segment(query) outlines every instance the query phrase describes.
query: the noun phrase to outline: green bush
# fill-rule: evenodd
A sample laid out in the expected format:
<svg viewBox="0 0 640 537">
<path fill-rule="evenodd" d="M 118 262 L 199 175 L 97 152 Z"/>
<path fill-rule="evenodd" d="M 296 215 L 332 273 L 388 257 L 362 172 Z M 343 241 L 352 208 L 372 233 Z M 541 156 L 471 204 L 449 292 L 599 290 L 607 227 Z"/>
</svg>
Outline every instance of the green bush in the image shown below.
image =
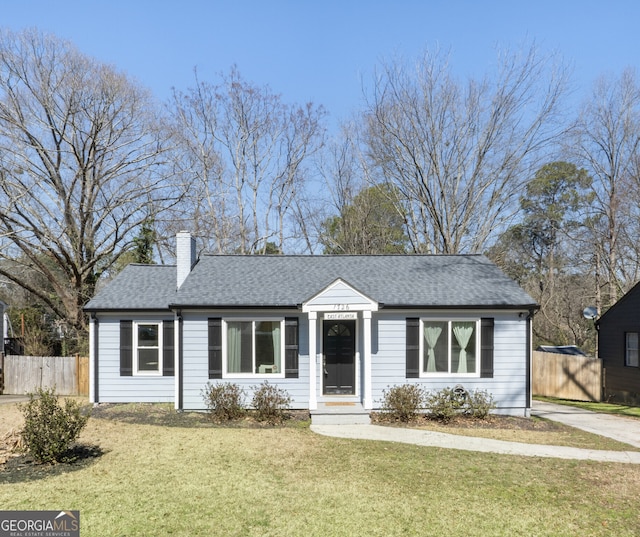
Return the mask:
<svg viewBox="0 0 640 537">
<path fill-rule="evenodd" d="M 77 401 L 66 399 L 63 408 L 60 404 L 54 389 L 38 389 L 36 393 L 29 393 L 29 401 L 19 406 L 25 418 L 25 424 L 21 434 L 26 449 L 38 463 L 51 463 L 72 460 L 69 451 L 73 443 L 77 438 L 89 419 L 89 415 L 83 413 L 80 405 Z"/>
<path fill-rule="evenodd" d="M 492 410 L 496 408 L 496 404 L 493 399 L 492 395 L 486 391 L 476 390 L 468 394 L 468 414 L 473 417 L 479 419 L 485 419 Z"/>
<path fill-rule="evenodd" d="M 473 392 L 469 392 L 459 385 L 454 388 L 447 388 L 434 392 L 428 394 L 426 398 L 426 405 L 428 409 L 430 418 L 447 423 L 456 416 L 462 415 L 479 419 L 485 419 L 496 406 L 493 400 L 493 396 L 486 391 L 476 390 Z"/>
<path fill-rule="evenodd" d="M 219 422 L 233 421 L 241 419 L 245 416 L 246 412 L 244 401 L 246 395 L 244 390 L 236 384 L 230 383 L 226 383 L 214 384 L 208 383 L 204 389 L 202 395 L 212 421 Z"/>
<path fill-rule="evenodd" d="M 383 397 L 381 405 L 381 411 L 390 419 L 403 422 L 410 422 L 415 420 L 420 412 L 424 408 L 425 392 L 423 388 L 416 384 L 405 384 L 389 387 L 383 391 Z"/>
<path fill-rule="evenodd" d="M 466 401 L 466 391 L 448 387 L 437 391 L 429 393 L 426 398 L 426 405 L 428 409 L 430 418 L 447 423 L 456 416 L 463 412 Z"/>
<path fill-rule="evenodd" d="M 284 422 L 287 418 L 291 402 L 291 398 L 285 390 L 269 384 L 267 380 L 255 389 L 252 402 L 252 406 L 255 410 L 255 416 L 258 421 L 264 421 L 273 425 Z"/>
</svg>

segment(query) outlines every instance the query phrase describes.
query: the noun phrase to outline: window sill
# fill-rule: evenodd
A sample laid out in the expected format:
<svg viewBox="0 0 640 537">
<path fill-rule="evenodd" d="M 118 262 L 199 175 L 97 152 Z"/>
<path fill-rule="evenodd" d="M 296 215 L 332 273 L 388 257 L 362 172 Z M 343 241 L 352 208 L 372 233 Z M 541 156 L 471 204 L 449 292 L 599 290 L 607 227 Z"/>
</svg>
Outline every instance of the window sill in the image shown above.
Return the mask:
<svg viewBox="0 0 640 537">
<path fill-rule="evenodd" d="M 480 373 L 421 373 L 419 378 L 428 379 L 436 379 L 440 378 L 444 379 L 459 378 L 480 378 Z"/>
<path fill-rule="evenodd" d="M 234 379 L 256 379 L 260 380 L 279 379 L 284 379 L 285 377 L 284 373 L 272 374 L 254 374 L 244 373 L 246 374 L 238 373 L 227 373 L 223 375 L 223 379 L 233 380 Z"/>
</svg>

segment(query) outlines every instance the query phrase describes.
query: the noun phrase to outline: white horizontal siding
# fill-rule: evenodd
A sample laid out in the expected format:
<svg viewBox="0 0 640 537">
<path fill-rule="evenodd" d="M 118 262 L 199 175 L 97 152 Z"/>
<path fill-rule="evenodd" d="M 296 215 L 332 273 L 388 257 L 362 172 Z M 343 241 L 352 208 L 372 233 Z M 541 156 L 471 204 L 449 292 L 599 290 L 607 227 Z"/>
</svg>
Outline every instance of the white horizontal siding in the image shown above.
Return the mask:
<svg viewBox="0 0 640 537">
<path fill-rule="evenodd" d="M 466 317 L 470 315 L 462 313 L 447 315 L 430 312 L 411 312 L 407 314 L 382 313 L 374 316 L 375 328 L 373 333 L 378 335 L 377 351 L 375 343 L 372 359 L 372 387 L 374 407 L 379 407 L 383 397 L 383 392 L 391 386 L 412 383 L 420 384 L 429 391 L 435 391 L 460 384 L 468 390 L 485 390 L 492 395 L 497 405 L 497 412 L 524 414 L 527 406 L 526 393 L 527 376 L 526 359 L 526 319 L 513 312 L 489 314 L 485 312 L 477 317 L 491 317 L 495 318 L 494 335 L 494 371 L 493 378 L 475 378 L 450 376 L 441 378 L 406 378 L 406 318 L 431 316 L 446 318 Z"/>
<path fill-rule="evenodd" d="M 257 320 L 263 317 L 273 318 L 278 313 L 256 314 L 250 314 L 244 313 L 232 314 L 216 312 L 218 313 L 187 313 L 183 315 L 183 409 L 188 410 L 202 410 L 206 409 L 203 397 L 203 391 L 208 384 L 232 383 L 238 385 L 246 392 L 247 404 L 250 404 L 254 389 L 258 387 L 264 382 L 265 378 L 238 378 L 208 379 L 208 318 L 220 317 L 224 319 L 241 318 L 249 318 Z M 308 325 L 305 316 L 300 315 L 299 320 L 299 378 L 280 378 L 266 379 L 270 384 L 285 390 L 292 399 L 291 408 L 308 408 L 309 390 Z"/>
<path fill-rule="evenodd" d="M 481 313 L 475 317 L 494 317 L 494 376 L 489 379 L 449 376 L 441 378 L 406 379 L 406 318 L 431 316 L 441 318 L 470 317 L 460 312 L 448 314 L 429 312 L 391 312 L 383 310 L 372 314 L 372 397 L 374 408 L 379 408 L 384 390 L 391 386 L 417 382 L 429 390 L 436 390 L 461 384 L 468 390 L 485 390 L 493 396 L 500 413 L 523 414 L 528 405 L 526 398 L 526 319 L 515 312 Z M 257 319 L 278 316 L 276 312 L 226 312 L 185 312 L 183 316 L 183 373 L 182 384 L 183 406 L 184 410 L 205 410 L 203 391 L 208 383 L 233 382 L 245 389 L 249 403 L 254 391 L 265 379 L 259 378 L 230 378 L 210 380 L 208 376 L 208 317 Z M 99 330 L 99 402 L 173 402 L 175 397 L 175 377 L 121 377 L 119 373 L 120 348 L 119 335 L 119 317 L 101 316 Z M 305 314 L 299 313 L 299 377 L 295 379 L 268 379 L 269 383 L 286 390 L 291 398 L 293 408 L 309 408 L 309 357 L 308 320 Z M 320 315 L 316 327 L 319 360 L 313 360 L 316 371 L 316 394 L 322 399 L 322 370 L 321 366 L 322 320 Z M 362 367 L 363 331 L 359 317 L 357 350 Z M 357 374 L 358 392 L 362 394 L 362 368 Z"/>
<path fill-rule="evenodd" d="M 186 314 L 183 313 L 183 355 L 182 378 L 183 409 L 204 409 L 202 393 L 208 378 L 208 329 L 207 316 Z"/>
<path fill-rule="evenodd" d="M 371 300 L 369 300 L 349 286 L 344 283 L 340 282 L 324 291 L 307 303 L 307 306 L 316 306 L 342 304 L 356 305 L 369 304 Z"/>
<path fill-rule="evenodd" d="M 153 376 L 120 376 L 120 319 L 113 317 L 101 317 L 99 321 L 99 350 L 98 395 L 97 402 L 116 403 L 139 402 L 143 403 L 158 402 L 174 402 L 175 377 Z M 144 316 L 145 320 L 159 321 L 164 320 L 172 320 L 173 317 L 150 316 Z"/>
</svg>

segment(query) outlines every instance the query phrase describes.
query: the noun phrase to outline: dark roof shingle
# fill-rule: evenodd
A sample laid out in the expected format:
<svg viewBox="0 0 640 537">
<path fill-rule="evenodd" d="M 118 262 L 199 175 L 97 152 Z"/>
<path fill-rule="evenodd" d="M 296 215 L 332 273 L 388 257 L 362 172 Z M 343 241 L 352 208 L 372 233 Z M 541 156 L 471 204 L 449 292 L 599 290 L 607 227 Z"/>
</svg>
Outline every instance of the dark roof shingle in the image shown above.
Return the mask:
<svg viewBox="0 0 640 537">
<path fill-rule="evenodd" d="M 429 256 L 411 255 L 381 256 L 203 256 L 176 295 L 173 304 L 183 306 L 289 306 L 301 304 L 339 278 L 374 300 L 387 306 L 499 306 L 533 304 L 534 300 L 484 256 Z"/>
<path fill-rule="evenodd" d="M 117 309 L 165 309 L 169 307 L 295 307 L 309 299 L 339 278 L 374 300 L 387 307 L 494 307 L 535 306 L 534 300 L 484 256 L 476 255 L 448 256 L 430 255 L 364 256 L 245 256 L 205 255 L 198 262 L 180 289 L 176 292 L 176 267 L 130 265 L 86 306 L 86 310 Z"/>
<path fill-rule="evenodd" d="M 129 264 L 117 276 L 92 298 L 85 307 L 86 311 L 103 310 L 152 310 L 167 309 L 170 302 L 174 299 L 176 291 L 176 265 L 149 265 Z"/>
</svg>

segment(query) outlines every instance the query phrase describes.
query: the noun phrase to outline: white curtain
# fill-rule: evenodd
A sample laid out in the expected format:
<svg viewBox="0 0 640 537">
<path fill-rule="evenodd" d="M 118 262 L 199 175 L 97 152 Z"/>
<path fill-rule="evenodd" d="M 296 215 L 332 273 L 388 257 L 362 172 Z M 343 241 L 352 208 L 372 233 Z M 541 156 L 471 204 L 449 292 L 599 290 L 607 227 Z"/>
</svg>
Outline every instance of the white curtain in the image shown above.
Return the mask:
<svg viewBox="0 0 640 537">
<path fill-rule="evenodd" d="M 241 352 L 242 348 L 241 345 L 242 327 L 241 323 L 228 323 L 227 327 L 227 371 L 230 373 L 241 373 Z"/>
<path fill-rule="evenodd" d="M 459 355 L 458 373 L 467 373 L 467 356 L 466 349 L 474 329 L 474 323 L 456 323 L 452 330 L 461 349 Z"/>
<path fill-rule="evenodd" d="M 280 362 L 281 358 L 281 327 L 280 322 L 271 322 L 272 327 L 273 349 L 273 362 L 275 367 L 273 372 L 280 372 L 281 368 Z"/>
<path fill-rule="evenodd" d="M 427 357 L 426 372 L 436 372 L 435 355 L 435 347 L 443 329 L 439 326 L 425 326 L 424 332 L 427 345 L 428 349 L 427 353 Z"/>
</svg>

